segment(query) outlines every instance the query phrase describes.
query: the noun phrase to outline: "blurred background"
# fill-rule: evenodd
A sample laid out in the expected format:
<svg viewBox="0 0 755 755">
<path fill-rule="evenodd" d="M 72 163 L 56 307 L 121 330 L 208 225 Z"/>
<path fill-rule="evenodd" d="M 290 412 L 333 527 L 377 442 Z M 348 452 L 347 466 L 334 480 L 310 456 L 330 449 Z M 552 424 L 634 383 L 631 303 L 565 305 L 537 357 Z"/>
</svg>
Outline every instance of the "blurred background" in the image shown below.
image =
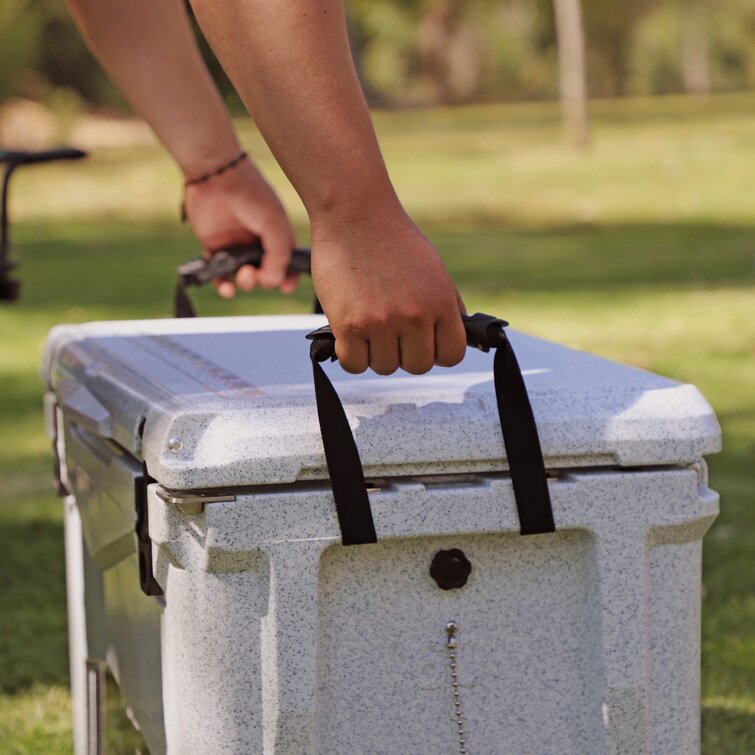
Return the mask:
<svg viewBox="0 0 755 755">
<path fill-rule="evenodd" d="M 755 753 L 755 374 L 755 3 L 751 0 L 351 0 L 347 4 L 354 52 L 391 174 L 410 213 L 438 247 L 471 309 L 499 313 L 519 329 L 696 384 L 713 404 L 724 428 L 724 452 L 710 460 L 711 486 L 722 494 L 722 514 L 705 539 L 703 623 L 703 741 L 707 755 Z M 52 456 L 43 430 L 37 366 L 45 333 L 57 322 L 170 316 L 175 266 L 200 252 L 189 231 L 178 222 L 181 176 L 144 124 L 134 117 L 87 51 L 60 0 L 3 0 L 0 4 L 0 149 L 42 148 L 65 143 L 91 152 L 85 161 L 23 168 L 12 179 L 12 251 L 23 286 L 20 301 L 0 308 L 0 753 L 63 753 L 71 751 L 61 506 L 52 493 Z M 208 61 L 232 110 L 243 142 L 285 201 L 305 243 L 307 230 L 304 211 L 205 45 Z M 260 292 L 225 303 L 204 290 L 195 296 L 200 314 L 227 314 L 308 311 L 311 292 L 304 286 L 291 298 Z M 112 751 L 134 752 L 116 742 Z"/>
</svg>

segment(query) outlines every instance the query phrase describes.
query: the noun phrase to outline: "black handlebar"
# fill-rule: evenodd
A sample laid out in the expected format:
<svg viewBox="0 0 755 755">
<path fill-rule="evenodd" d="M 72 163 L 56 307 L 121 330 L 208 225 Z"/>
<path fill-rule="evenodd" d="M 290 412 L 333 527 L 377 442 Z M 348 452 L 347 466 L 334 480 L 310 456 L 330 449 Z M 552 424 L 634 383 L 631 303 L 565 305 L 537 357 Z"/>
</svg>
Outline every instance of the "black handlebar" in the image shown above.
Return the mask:
<svg viewBox="0 0 755 755">
<path fill-rule="evenodd" d="M 249 265 L 259 268 L 262 263 L 264 252 L 262 245 L 258 243 L 252 245 L 236 247 L 230 249 L 217 251 L 209 259 L 201 258 L 194 259 L 184 263 L 178 267 L 177 272 L 182 279 L 185 286 L 200 286 L 217 279 L 233 277 L 242 266 Z M 293 252 L 288 271 L 292 274 L 311 274 L 311 254 L 309 249 L 298 249 Z"/>
<path fill-rule="evenodd" d="M 16 166 L 64 160 L 71 160 L 80 159 L 86 156 L 86 153 L 81 150 L 73 148 L 59 148 L 61 149 L 48 150 L 35 152 L 4 150 L 0 150 L 0 162 L 8 165 L 12 165 Z"/>
<path fill-rule="evenodd" d="M 0 150 L 0 164 L 4 164 L 4 169 L 0 199 L 0 300 L 13 301 L 19 297 L 20 283 L 7 275 L 16 266 L 9 260 L 9 229 L 8 200 L 10 180 L 15 170 L 20 166 L 64 160 L 75 160 L 85 157 L 86 153 L 78 149 L 70 148 L 60 148 L 35 152 L 7 150 Z"/>
<path fill-rule="evenodd" d="M 192 286 L 201 286 L 218 279 L 232 278 L 244 265 L 261 266 L 265 250 L 260 243 L 216 251 L 209 259 L 199 258 L 187 261 L 177 268 L 178 279 L 174 299 L 174 316 L 180 318 L 195 316 L 195 311 L 185 289 Z M 311 253 L 309 249 L 297 249 L 293 251 L 288 268 L 288 274 L 311 274 Z M 315 313 L 323 312 L 316 298 L 313 309 Z"/>
</svg>

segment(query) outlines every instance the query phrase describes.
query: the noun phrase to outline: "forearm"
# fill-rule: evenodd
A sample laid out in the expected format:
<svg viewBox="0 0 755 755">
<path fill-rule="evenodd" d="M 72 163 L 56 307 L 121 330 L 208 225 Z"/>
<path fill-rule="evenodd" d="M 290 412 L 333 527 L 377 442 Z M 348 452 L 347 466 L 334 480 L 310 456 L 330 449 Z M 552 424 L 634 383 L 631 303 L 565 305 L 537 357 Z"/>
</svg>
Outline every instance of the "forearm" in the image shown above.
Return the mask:
<svg viewBox="0 0 755 755">
<path fill-rule="evenodd" d="M 187 179 L 212 170 L 236 156 L 240 150 L 228 113 L 199 53 L 182 0 L 68 0 L 70 10 L 93 52 L 133 106 L 149 123 L 161 141 L 176 159 Z"/>
<path fill-rule="evenodd" d="M 192 0 L 199 23 L 276 157 L 300 195 L 314 224 L 321 220 L 338 222 L 358 219 L 375 207 L 398 209 L 398 203 L 390 183 L 351 58 L 342 0 L 198 0 Z"/>
</svg>

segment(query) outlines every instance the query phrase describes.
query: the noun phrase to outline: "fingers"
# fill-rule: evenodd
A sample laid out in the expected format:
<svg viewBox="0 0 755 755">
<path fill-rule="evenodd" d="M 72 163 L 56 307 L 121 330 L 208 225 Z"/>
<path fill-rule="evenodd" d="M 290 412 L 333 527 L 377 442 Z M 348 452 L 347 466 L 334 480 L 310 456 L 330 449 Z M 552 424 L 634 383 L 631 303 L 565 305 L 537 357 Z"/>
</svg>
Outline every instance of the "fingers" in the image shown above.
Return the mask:
<svg viewBox="0 0 755 755">
<path fill-rule="evenodd" d="M 277 218 L 261 229 L 259 235 L 264 251 L 262 263 L 257 273 L 257 281 L 260 286 L 266 289 L 281 287 L 287 283 L 287 270 L 296 242 L 293 231 L 284 214 L 281 218 Z"/>
<path fill-rule="evenodd" d="M 222 298 L 229 299 L 235 295 L 235 286 L 228 278 L 213 280 L 213 285 L 217 292 Z"/>
<path fill-rule="evenodd" d="M 399 337 L 386 333 L 377 333 L 367 338 L 355 334 L 343 335 L 336 339 L 336 352 L 340 363 L 347 372 L 357 374 L 365 371 L 369 368 L 379 375 L 390 375 L 400 367 L 408 373 L 419 375 L 428 372 L 435 364 L 448 367 L 458 364 L 464 357 L 466 350 L 466 334 L 461 319 L 452 316 L 446 320 L 436 323 L 434 327 L 412 327 Z"/>
<path fill-rule="evenodd" d="M 396 371 L 400 365 L 400 352 L 399 341 L 394 334 L 389 334 L 378 333 L 370 338 L 369 343 L 369 365 L 374 372 L 381 375 L 389 375 Z"/>
<path fill-rule="evenodd" d="M 450 316 L 437 322 L 435 326 L 435 363 L 441 366 L 450 367 L 459 363 L 464 357 L 466 350 L 466 334 L 462 319 L 458 316 Z"/>
<path fill-rule="evenodd" d="M 251 265 L 243 265 L 237 272 L 235 278 L 236 284 L 240 290 L 247 292 L 253 291 L 257 284 L 258 271 Z"/>
<path fill-rule="evenodd" d="M 418 329 L 413 329 L 399 338 L 400 365 L 404 370 L 412 374 L 424 374 L 433 367 L 435 360 L 435 340 L 433 327 Z"/>
<path fill-rule="evenodd" d="M 237 289 L 244 292 L 252 292 L 260 283 L 259 279 L 260 271 L 252 265 L 244 265 L 237 271 L 234 281 L 225 278 L 213 281 L 213 285 L 217 292 L 224 298 L 232 298 L 235 294 Z M 281 293 L 289 294 L 295 291 L 298 286 L 300 277 L 299 274 L 287 275 L 280 285 Z"/>
<path fill-rule="evenodd" d="M 285 294 L 290 294 L 294 292 L 298 286 L 300 278 L 299 274 L 292 274 L 287 276 L 280 288 L 281 292 Z"/>
<path fill-rule="evenodd" d="M 339 361 L 343 369 L 348 372 L 354 374 L 364 373 L 369 365 L 369 347 L 367 342 L 361 338 L 351 335 L 345 335 L 336 339 L 336 353 Z"/>
<path fill-rule="evenodd" d="M 460 316 L 451 314 L 446 318 L 435 322 L 419 323 L 416 319 L 397 334 L 386 328 L 365 330 L 359 327 L 336 334 L 336 351 L 339 362 L 347 372 L 358 374 L 370 368 L 379 375 L 390 375 L 400 367 L 408 373 L 417 375 L 426 373 L 435 365 L 450 367 L 460 363 L 466 352 L 466 332 Z"/>
</svg>

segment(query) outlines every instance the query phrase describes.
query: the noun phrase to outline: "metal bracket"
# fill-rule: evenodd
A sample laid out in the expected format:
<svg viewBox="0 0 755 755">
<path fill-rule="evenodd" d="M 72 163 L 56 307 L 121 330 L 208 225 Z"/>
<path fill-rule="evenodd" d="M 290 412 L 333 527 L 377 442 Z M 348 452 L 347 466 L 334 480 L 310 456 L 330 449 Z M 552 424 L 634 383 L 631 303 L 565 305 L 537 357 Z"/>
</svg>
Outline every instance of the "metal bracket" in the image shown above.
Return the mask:
<svg viewBox="0 0 755 755">
<path fill-rule="evenodd" d="M 157 481 L 150 477 L 145 464 L 143 468 L 143 473 L 134 479 L 134 494 L 136 518 L 135 529 L 137 540 L 137 550 L 139 570 L 140 586 L 143 592 L 149 596 L 161 596 L 165 593 L 154 577 L 152 551 L 152 543 L 149 535 L 148 504 L 147 498 L 148 486 Z"/>
<path fill-rule="evenodd" d="M 202 513 L 204 508 L 204 504 L 209 503 L 232 502 L 236 500 L 236 496 L 232 494 L 226 494 L 197 490 L 181 491 L 168 489 L 163 487 L 158 487 L 156 491 L 159 498 L 165 502 L 174 505 L 185 514 L 193 515 Z"/>
</svg>

